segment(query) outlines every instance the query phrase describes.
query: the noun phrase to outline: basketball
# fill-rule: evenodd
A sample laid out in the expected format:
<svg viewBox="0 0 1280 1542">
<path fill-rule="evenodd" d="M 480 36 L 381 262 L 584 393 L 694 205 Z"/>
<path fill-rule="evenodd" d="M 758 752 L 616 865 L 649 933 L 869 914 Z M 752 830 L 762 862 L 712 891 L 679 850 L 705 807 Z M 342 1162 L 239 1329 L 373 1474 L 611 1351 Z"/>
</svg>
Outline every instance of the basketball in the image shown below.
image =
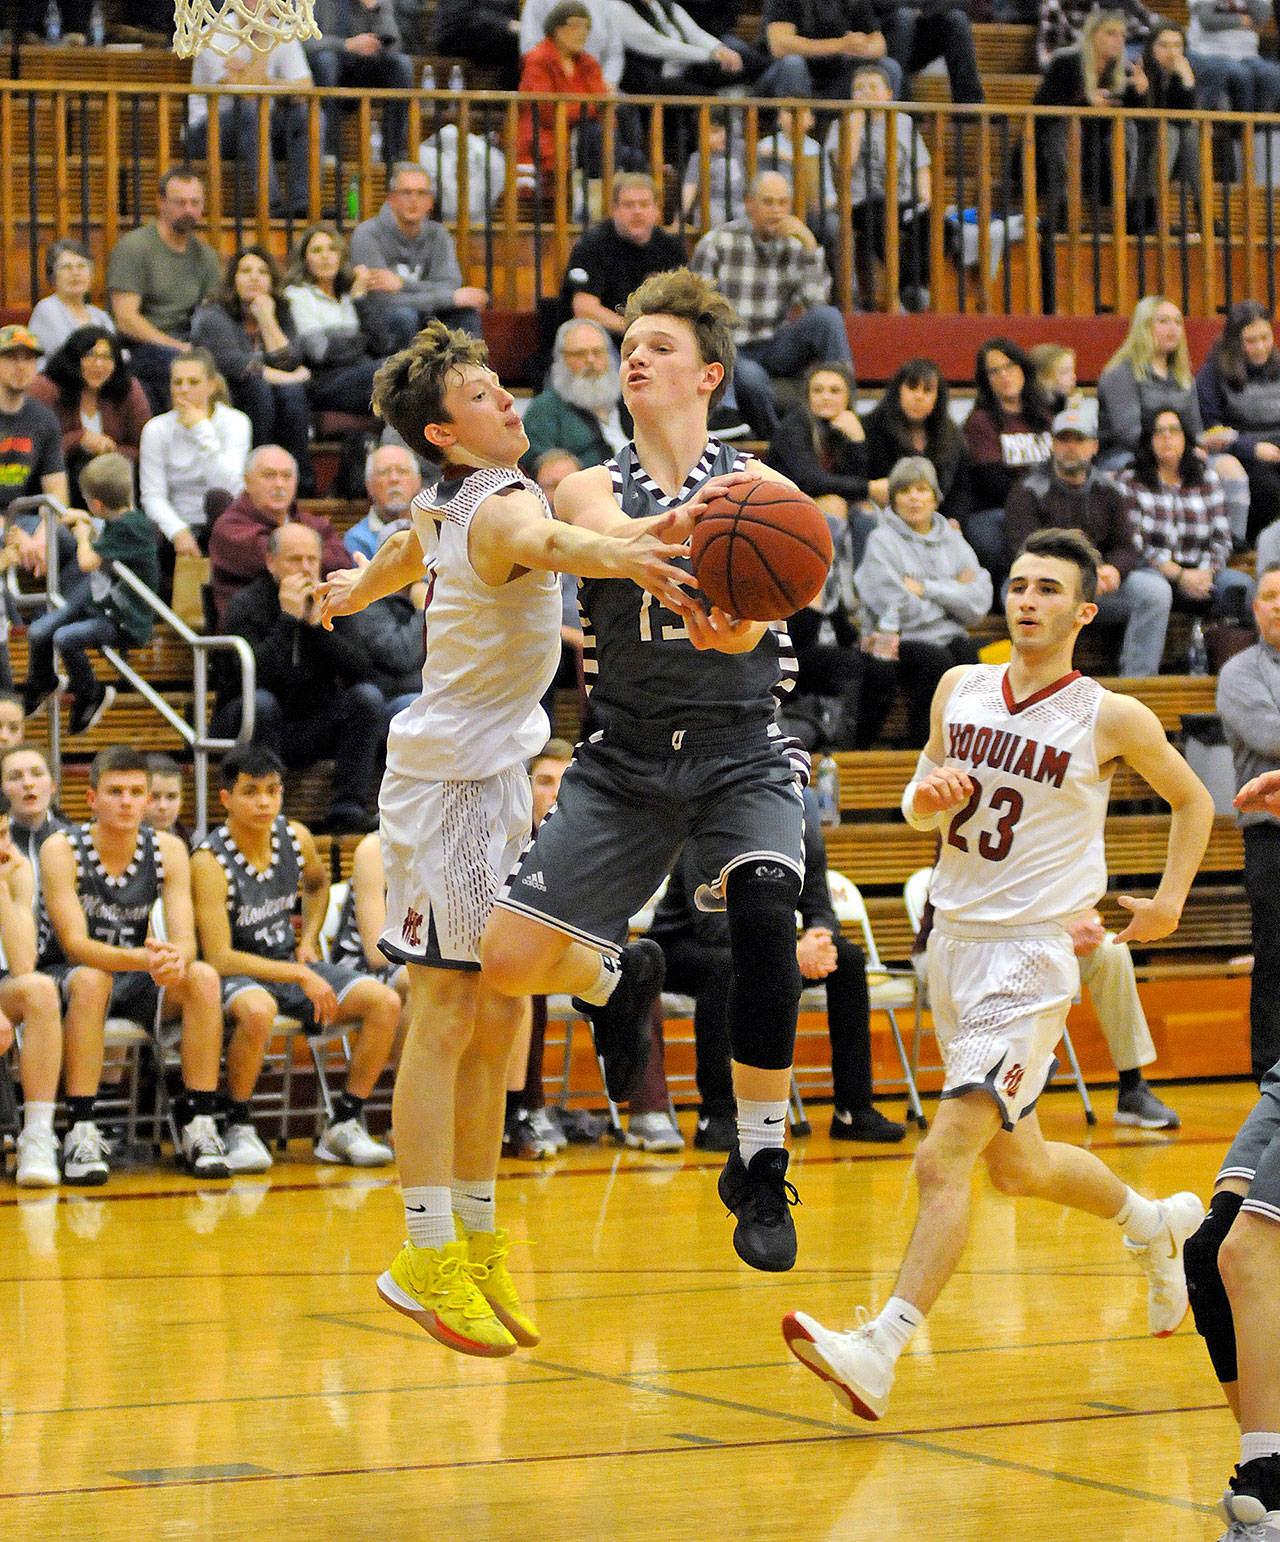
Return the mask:
<svg viewBox="0 0 1280 1542">
<path fill-rule="evenodd" d="M 735 486 L 707 504 L 705 513 L 696 521 L 690 541 L 690 556 L 698 586 L 709 601 L 737 619 L 760 621 L 781 620 L 807 605 L 821 590 L 832 562 L 833 546 L 825 516 L 811 499 L 792 488 L 761 478 Z"/>
</svg>

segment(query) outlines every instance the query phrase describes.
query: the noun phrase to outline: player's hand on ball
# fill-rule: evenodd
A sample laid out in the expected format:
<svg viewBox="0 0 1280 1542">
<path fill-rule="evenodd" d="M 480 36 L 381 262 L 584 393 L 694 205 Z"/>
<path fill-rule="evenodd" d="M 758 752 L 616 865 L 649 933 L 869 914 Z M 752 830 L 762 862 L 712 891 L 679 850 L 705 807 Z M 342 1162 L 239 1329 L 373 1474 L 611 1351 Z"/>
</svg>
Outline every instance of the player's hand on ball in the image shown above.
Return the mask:
<svg viewBox="0 0 1280 1542">
<path fill-rule="evenodd" d="M 1127 926 L 1117 936 L 1117 941 L 1143 943 L 1158 940 L 1169 935 L 1176 929 L 1180 919 L 1181 910 L 1155 898 L 1150 899 L 1122 895 L 1116 900 L 1120 906 L 1131 913 L 1132 918 Z"/>
<path fill-rule="evenodd" d="M 963 771 L 951 766 L 939 766 L 930 771 L 916 786 L 913 803 L 916 814 L 920 817 L 944 813 L 963 805 L 972 796 L 973 786 L 971 778 Z"/>
<path fill-rule="evenodd" d="M 754 648 L 767 629 L 766 623 L 737 620 L 718 607 L 713 606 L 708 613 L 695 606 L 685 612 L 686 624 L 692 644 L 696 649 L 734 654 L 749 652 Z"/>
<path fill-rule="evenodd" d="M 350 614 L 359 607 L 350 604 L 350 591 L 361 575 L 362 570 L 369 565 L 369 559 L 360 554 L 355 554 L 355 568 L 332 571 L 316 590 L 313 614 L 314 620 L 326 630 L 332 630 L 333 619 L 340 616 Z"/>
<path fill-rule="evenodd" d="M 669 512 L 674 522 L 671 527 L 671 537 L 682 540 L 687 539 L 697 519 L 707 511 L 707 507 L 733 488 L 760 480 L 747 471 L 733 471 L 713 477 L 704 482 L 687 502 Z"/>
<path fill-rule="evenodd" d="M 1247 782 L 1240 789 L 1233 800 L 1235 808 L 1246 813 L 1264 813 L 1280 816 L 1280 770 L 1263 773 Z"/>
</svg>

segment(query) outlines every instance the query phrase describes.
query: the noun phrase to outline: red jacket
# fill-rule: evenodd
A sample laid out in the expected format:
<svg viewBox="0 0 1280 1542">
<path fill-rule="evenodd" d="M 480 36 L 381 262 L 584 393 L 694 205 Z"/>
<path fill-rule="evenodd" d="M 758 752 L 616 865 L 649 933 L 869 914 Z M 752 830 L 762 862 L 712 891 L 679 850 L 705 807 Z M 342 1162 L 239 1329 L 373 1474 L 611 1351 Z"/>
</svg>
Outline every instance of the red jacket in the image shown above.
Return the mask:
<svg viewBox="0 0 1280 1542">
<path fill-rule="evenodd" d="M 115 441 L 118 452 L 133 462 L 138 460 L 141 429 L 152 415 L 150 404 L 141 383 L 134 379 L 124 400 L 116 403 L 99 396 L 99 407 L 103 432 Z M 43 375 L 37 375 L 28 392 L 30 397 L 49 406 L 58 417 L 62 430 L 62 448 L 64 460 L 79 451 L 84 430 L 80 418 L 78 400 L 72 407 L 64 403 L 55 384 Z"/>
<path fill-rule="evenodd" d="M 216 519 L 210 535 L 211 585 L 219 627 L 223 621 L 227 605 L 235 592 L 266 570 L 267 542 L 276 524 L 256 508 L 246 489 Z M 289 509 L 288 520 L 306 525 L 319 533 L 322 539 L 321 574 L 354 566 L 354 561 L 331 524 L 325 517 L 299 509 L 296 503 Z"/>
<path fill-rule="evenodd" d="M 572 73 L 568 72 L 552 39 L 546 38 L 525 56 L 519 84 L 520 93 L 538 94 L 542 93 L 608 95 L 609 90 L 598 61 L 586 52 L 578 56 Z M 537 108 L 539 127 L 539 157 L 544 174 L 551 171 L 555 162 L 554 134 L 557 109 L 554 103 L 540 103 Z M 518 146 L 518 160 L 523 163 L 533 163 L 533 109 L 526 107 L 521 112 Z M 575 128 L 580 121 L 598 117 L 598 108 L 589 104 L 567 103 L 564 110 L 569 130 Z"/>
</svg>

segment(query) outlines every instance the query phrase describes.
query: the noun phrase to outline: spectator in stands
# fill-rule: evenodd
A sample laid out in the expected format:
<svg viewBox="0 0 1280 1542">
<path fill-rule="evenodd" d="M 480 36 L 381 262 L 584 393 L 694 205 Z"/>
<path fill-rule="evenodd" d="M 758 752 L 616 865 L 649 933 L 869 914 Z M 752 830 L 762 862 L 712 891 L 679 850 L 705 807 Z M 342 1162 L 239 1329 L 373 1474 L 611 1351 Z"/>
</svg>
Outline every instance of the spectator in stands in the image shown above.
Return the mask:
<svg viewBox="0 0 1280 1542">
<path fill-rule="evenodd" d="M 81 473 L 80 484 L 86 509 L 69 509 L 63 519 L 75 537 L 76 563 L 89 582 L 76 588 L 77 600 L 48 611 L 28 626 L 29 673 L 24 689 L 24 709 L 29 717 L 60 687 L 53 657 L 56 649 L 69 681 L 72 699 L 68 732 L 73 736 L 90 731 L 115 700 L 115 688 L 97 683 L 86 650 L 90 648 L 141 646 L 150 640 L 155 613 L 124 581 L 117 578 L 110 565 L 118 561 L 154 591 L 159 580 L 155 533 L 144 513 L 134 506 L 132 467 L 124 457 L 112 451 L 92 460 Z M 103 533 L 95 538 L 93 520 L 101 523 Z"/>
<path fill-rule="evenodd" d="M 306 497 L 315 488 L 309 446 L 311 411 L 307 388 L 311 374 L 303 363 L 288 302 L 284 298 L 280 269 L 273 255 L 263 246 L 249 245 L 239 248 L 228 261 L 222 282 L 192 319 L 192 340 L 210 352 L 229 387 L 232 405 L 249 416 L 255 445 L 279 444 L 291 454 L 299 465 L 301 490 Z"/>
<path fill-rule="evenodd" d="M 1280 102 L 1280 66 L 1260 54 L 1260 34 L 1272 17 L 1272 6 L 1265 0 L 1190 0 L 1187 40 L 1199 89 L 1199 105 L 1210 110 L 1223 107 L 1242 112 L 1273 113 Z"/>
<path fill-rule="evenodd" d="M 883 396 L 864 420 L 869 495 L 881 508 L 889 505 L 889 474 L 896 462 L 905 457 L 924 455 L 933 465 L 939 486 L 941 511 L 949 518 L 964 520 L 969 508 L 968 469 L 963 435 L 950 416 L 948 385 L 938 366 L 931 360 L 920 358 L 903 363 L 889 380 Z"/>
<path fill-rule="evenodd" d="M 306 217 L 311 154 L 306 103 L 300 96 L 288 94 L 290 89 L 309 91 L 314 81 L 302 43 L 294 38 L 277 42 L 265 51 L 246 41 L 227 54 L 221 49 L 203 48 L 193 60 L 191 80 L 197 94 L 188 95 L 187 153 L 194 159 L 207 154 L 209 100 L 197 90 L 203 86 L 270 87 L 268 193 L 272 216 Z M 258 179 L 259 113 L 257 96 L 227 95 L 218 98 L 221 155 L 234 163 L 234 200 L 244 212 L 256 207 Z M 285 160 L 289 190 L 282 196 L 274 155 Z"/>
<path fill-rule="evenodd" d="M 1076 356 L 1074 350 L 1062 344 L 1047 342 L 1035 345 L 1027 351 L 1034 368 L 1036 379 L 1055 416 L 1068 406 L 1077 406 L 1083 398 L 1078 386 L 1076 374 Z"/>
<path fill-rule="evenodd" d="M 303 524 L 318 533 L 322 544 L 322 574 L 351 566 L 349 554 L 327 518 L 296 506 L 298 475 L 292 456 L 278 446 L 263 446 L 253 451 L 246 461 L 243 492 L 217 517 L 209 541 L 212 593 L 219 626 L 233 592 L 265 572 L 268 539 L 274 530 L 288 522 Z"/>
<path fill-rule="evenodd" d="M 129 747 L 115 746 L 96 755 L 89 772 L 89 825 L 51 834 L 41 849 L 41 880 L 54 946 L 41 965 L 62 987 L 65 1004 L 64 1099 L 70 1126 L 63 1143 L 63 1180 L 72 1184 L 101 1185 L 109 1177 L 108 1148 L 93 1115 L 102 1072 L 106 1017 L 123 1015 L 149 1026 L 158 1016 L 181 1018 L 183 1090 L 176 1110 L 181 1158 L 192 1174 L 205 1179 L 228 1177 L 226 1151 L 215 1124 L 222 1032 L 218 977 L 211 966 L 196 959 L 188 855 L 178 838 L 143 827 L 147 795 L 145 757 Z M 151 913 L 157 901 L 163 901 L 165 941 L 151 934 Z"/>
<path fill-rule="evenodd" d="M 321 580 L 322 542 L 319 531 L 293 522 L 280 524 L 267 539 L 266 571 L 238 591 L 226 606 L 224 630 L 247 639 L 254 654 L 256 670 L 254 744 L 268 749 L 292 768 L 306 767 L 322 759 L 334 759 L 333 800 L 328 823 L 330 833 L 365 832 L 373 825 L 368 811 L 376 788 L 377 762 L 387 723 L 383 696 L 371 680 L 370 660 L 349 622 L 339 621 L 331 631 L 318 625 L 315 592 Z M 241 700 L 237 697 L 221 701 L 212 726 L 214 737 L 234 737 L 240 724 Z"/>
<path fill-rule="evenodd" d="M 712 221 L 727 221 L 736 217 L 742 210 L 746 190 L 745 147 L 739 126 L 727 108 L 711 108 L 707 133 L 708 159 L 705 180 L 701 152 L 697 148 L 689 155 L 682 180 L 681 206 L 686 219 L 693 219 L 699 210 L 702 185 L 706 182 L 708 215 Z"/>
<path fill-rule="evenodd" d="M 885 256 L 888 213 L 886 191 L 887 163 L 886 137 L 891 116 L 898 149 L 897 184 L 899 247 L 899 297 L 904 311 L 919 312 L 928 309 L 931 302 L 929 286 L 928 213 L 931 201 L 930 155 L 910 116 L 882 111 L 893 99 L 889 75 L 882 63 L 860 65 L 853 76 L 852 99 L 861 110 L 849 113 L 851 152 L 851 211 L 854 239 L 883 262 Z M 826 153 L 833 169 L 840 163 L 840 124 L 834 121 L 827 136 Z"/>
<path fill-rule="evenodd" d="M 903 1140 L 906 1126 L 887 1119 L 873 1106 L 868 987 L 862 950 L 843 935 L 833 909 L 827 881 L 827 863 L 816 796 L 805 791 L 805 877 L 799 903 L 802 931 L 796 943 L 796 956 L 806 985 L 822 981 L 826 987 L 834 1098 L 830 1135 L 833 1140 L 891 1143 Z M 698 1149 L 726 1151 L 736 1141 L 726 1010 L 733 979 L 727 915 L 702 911 L 693 903 L 697 887 L 715 876 L 701 870 L 697 853 L 691 846 L 684 851 L 658 904 L 648 935 L 661 945 L 667 965 L 667 988 L 693 995 L 695 1003 L 696 1072 L 701 1103 L 693 1143 Z"/>
<path fill-rule="evenodd" d="M 766 460 L 824 508 L 842 518 L 849 514 L 850 506 L 867 500 L 865 429 L 856 414 L 856 386 L 851 366 L 839 360 L 816 364 L 808 375 L 806 402 L 782 418 L 769 445 Z"/>
<path fill-rule="evenodd" d="M 22 745 L 24 736 L 24 714 L 22 710 L 21 696 L 17 692 L 0 690 L 0 756 L 7 750 Z"/>
<path fill-rule="evenodd" d="M 585 45 L 587 52 L 599 63 L 607 85 L 615 90 L 620 86 L 625 60 L 624 45 L 609 0 L 584 0 L 590 14 L 590 27 Z M 525 0 L 520 12 L 519 46 L 521 55 L 526 56 L 543 41 L 546 18 L 559 0 Z"/>
<path fill-rule="evenodd" d="M 958 103 L 983 103 L 986 99 L 978 69 L 972 28 L 965 0 L 882 0 L 878 0 L 877 9 L 889 56 L 898 63 L 905 77 L 909 77 L 936 59 L 944 59 L 950 85 L 952 102 Z"/>
<path fill-rule="evenodd" d="M 386 203 L 375 217 L 358 225 L 352 235 L 349 257 L 354 266 L 368 269 L 367 323 L 375 329 L 376 353 L 387 356 L 407 345 L 428 318 L 435 316 L 478 337 L 481 331 L 480 312 L 489 302 L 486 290 L 464 284 L 452 237 L 441 224 L 432 220 L 433 190 L 430 175 L 419 165 L 402 161 L 391 169 Z"/>
<path fill-rule="evenodd" d="M 682 266 L 687 257 L 684 241 L 660 228 L 662 213 L 656 182 L 645 173 L 625 173 L 614 178 L 611 215 L 584 232 L 571 249 L 560 297 L 574 317 L 593 321 L 619 340 L 624 329 L 623 314 L 628 296 L 649 275 Z"/>
<path fill-rule="evenodd" d="M 1121 672 L 1141 676 L 1158 675 L 1165 641 L 1165 625 L 1158 625 L 1155 612 L 1161 610 L 1166 626 L 1170 607 L 1213 619 L 1226 618 L 1238 626 L 1247 619 L 1254 583 L 1247 573 L 1226 566 L 1232 547 L 1225 497 L 1217 474 L 1199 457 L 1189 426 L 1176 409 L 1166 406 L 1145 421 L 1133 465 L 1119 474 L 1128 517 L 1139 546 L 1141 566 L 1131 575 L 1131 582 L 1153 592 L 1153 614 Z"/>
<path fill-rule="evenodd" d="M 422 479 L 416 458 L 405 448 L 395 445 L 382 445 L 371 451 L 366 460 L 365 483 L 370 502 L 369 512 L 343 536 L 343 544 L 352 556 L 359 555 L 371 559 L 387 535 L 409 517 L 412 501 L 422 487 Z"/>
<path fill-rule="evenodd" d="M 598 61 L 585 49 L 592 17 L 583 0 L 561 0 L 543 20 L 544 38 L 523 59 L 519 87 L 521 94 L 536 95 L 602 96 L 612 94 Z M 552 102 L 541 102 L 536 107 L 526 104 L 521 110 L 518 143 L 519 163 L 538 167 L 543 187 L 550 189 L 556 169 L 556 122 L 561 110 Z M 565 105 L 563 116 L 577 163 L 589 177 L 601 177 L 603 170 L 599 109 L 594 103 L 571 101 Z"/>
<path fill-rule="evenodd" d="M 332 225 L 325 223 L 308 226 L 297 240 L 285 278 L 284 298 L 292 318 L 298 354 L 311 374 L 306 388 L 313 408 L 362 415 L 369 415 L 373 378 L 378 362 L 375 333 L 365 325 L 363 311 L 369 288 L 369 271 L 352 269 L 347 260 L 347 243 Z"/>
<path fill-rule="evenodd" d="M 71 238 L 52 242 L 46 251 L 44 264 L 46 279 L 53 285 L 53 293 L 42 298 L 33 309 L 27 326 L 41 343 L 47 359 L 77 328 L 92 325 L 115 330 L 115 323 L 107 312 L 90 303 L 87 298 L 93 284 L 94 264 L 88 248 Z"/>
<path fill-rule="evenodd" d="M 194 232 L 204 216 L 205 192 L 201 179 L 188 169 L 172 168 L 160 178 L 157 194 L 157 219 L 124 235 L 110 253 L 107 268 L 107 289 L 116 325 L 130 352 L 130 367 L 143 384 L 157 414 L 168 410 L 170 367 L 176 354 L 190 352 L 190 325 L 196 308 L 221 280 L 221 265 L 215 251 Z"/>
<path fill-rule="evenodd" d="M 1145 640 L 1154 629 L 1163 637 L 1167 614 L 1163 597 L 1135 573 L 1140 560 L 1121 489 L 1093 465 L 1097 450 L 1096 404 L 1086 401 L 1076 408 L 1066 408 L 1052 422 L 1052 453 L 1050 462 L 1027 473 L 1010 494 L 1005 507 L 1005 571 L 1037 528 L 1080 529 L 1100 552 L 1104 563 L 1099 567 L 1096 623 L 1105 628 L 1124 626 L 1118 673 L 1133 676 L 1148 649 Z"/>
<path fill-rule="evenodd" d="M 978 663 L 978 650 L 966 631 L 990 611 L 993 595 L 992 581 L 969 545 L 940 511 L 939 481 L 932 461 L 918 454 L 899 461 L 889 475 L 889 506 L 870 535 L 854 580 L 865 618 L 864 632 L 873 628 L 879 639 L 897 639 L 897 673 L 908 704 L 907 748 L 923 747 L 928 737 L 932 696 L 940 678 L 953 665 Z M 878 736 L 879 723 L 865 727 L 870 743 Z M 882 657 L 892 653 L 893 643 L 880 643 Z"/>
<path fill-rule="evenodd" d="M 1152 233 L 1159 228 L 1159 177 L 1170 186 L 1170 217 L 1175 226 L 1191 229 L 1199 225 L 1200 186 L 1199 124 L 1190 120 L 1167 121 L 1165 163 L 1160 167 L 1158 130 L 1155 122 L 1142 122 L 1137 125 L 1136 157 L 1129 181 L 1129 230 Z M 1148 90 L 1135 105 L 1173 112 L 1193 112 L 1199 107 L 1196 78 L 1186 54 L 1186 39 L 1181 26 L 1159 18 L 1143 50 L 1142 63 Z"/>
<path fill-rule="evenodd" d="M 1051 457 L 1051 410 L 1041 391 L 1028 355 L 1007 337 L 995 337 L 980 346 L 975 360 L 975 404 L 962 429 L 968 458 L 972 509 L 965 522 L 965 534 L 998 590 L 1005 576 L 1004 509 L 1009 493 L 1031 467 L 1044 464 Z"/>
<path fill-rule="evenodd" d="M 17 498 L 43 492 L 65 504 L 68 500 L 68 480 L 61 448 L 62 428 L 52 409 L 31 395 L 42 350 L 38 339 L 25 327 L 11 324 L 0 328 L 0 510 Z M 22 547 L 23 565 L 30 570 L 34 567 L 25 541 Z M 11 526 L 7 538 L 13 539 Z"/>
<path fill-rule="evenodd" d="M 329 871 L 306 827 L 282 815 L 284 765 L 275 755 L 255 744 L 232 751 L 220 765 L 220 797 L 225 816 L 190 860 L 201 949 L 222 977 L 222 1005 L 233 1027 L 227 1054 L 227 1161 L 232 1172 L 262 1172 L 271 1167 L 272 1157 L 254 1129 L 249 1104 L 278 1014 L 301 1020 L 305 1034 L 331 1033 L 338 1024 L 356 1028 L 345 1089 L 335 1098 L 331 1118 L 314 1145 L 319 1161 L 362 1167 L 387 1165 L 392 1159 L 391 1148 L 371 1137 L 364 1125 L 363 1107 L 391 1053 L 400 1011 L 400 997 L 380 980 L 321 960 L 319 940 L 329 900 Z M 300 937 L 295 936 L 292 913 L 301 899 L 303 923 Z"/>
<path fill-rule="evenodd" d="M 1217 450 L 1228 450 L 1243 466 L 1249 482 L 1248 540 L 1280 517 L 1280 362 L 1269 309 L 1258 300 L 1238 301 L 1228 313 L 1223 333 L 1195 378 L 1201 418 L 1208 429 L 1210 446 Z"/>
<path fill-rule="evenodd" d="M 422 581 L 373 602 L 362 611 L 348 618 L 348 631 L 363 650 L 366 661 L 365 678 L 376 687 L 385 705 L 383 731 L 380 737 L 385 744 L 385 730 L 394 716 L 416 698 L 423 686 L 422 673 L 425 656 L 424 609 L 429 590 L 426 582 Z"/>
<path fill-rule="evenodd" d="M 728 88 L 745 96 L 791 96 L 792 75 L 784 66 L 731 35 L 719 35 L 701 28 L 675 0 L 606 0 L 626 52 L 622 89 L 630 94 L 668 96 L 709 94 Z"/>
<path fill-rule="evenodd" d="M 794 375 L 814 363 L 831 360 L 853 364 L 843 314 L 828 302 L 830 279 L 822 248 L 804 221 L 791 213 L 792 189 L 781 173 L 760 171 L 748 187 L 745 216 L 708 231 L 696 245 L 689 267 L 708 280 L 729 300 L 737 316 L 734 339 L 738 351 L 733 376 L 736 404 L 759 438 L 771 438 L 778 425 L 771 379 Z"/>
<path fill-rule="evenodd" d="M 498 77 L 497 88 L 503 91 L 515 91 L 518 85 L 520 57 L 519 0 L 436 0 L 433 31 L 435 52 L 446 56 L 459 57 Z"/>
<path fill-rule="evenodd" d="M 1040 0 L 1036 47 L 1038 69 L 1046 72 L 1054 54 L 1078 46 L 1090 18 L 1098 14 L 1094 0 Z M 1135 51 L 1146 41 L 1156 20 L 1155 14 L 1140 0 L 1117 0 L 1116 4 L 1108 6 L 1108 13 L 1118 16 L 1124 25 L 1126 44 Z"/>
<path fill-rule="evenodd" d="M 854 70 L 859 63 L 888 59 L 887 42 L 871 0 L 765 0 L 760 28 L 770 53 L 781 65 L 776 94 L 785 97 L 843 100 L 850 96 Z M 896 96 L 902 88 L 901 65 L 889 59 L 892 93 Z"/>
<path fill-rule="evenodd" d="M 806 220 L 825 245 L 829 264 L 834 272 L 837 243 L 829 241 L 827 228 L 831 221 L 822 217 L 835 206 L 831 169 L 823 165 L 823 145 L 811 135 L 817 123 L 812 109 L 803 106 L 796 111 L 781 106 L 776 112 L 777 130 L 757 141 L 757 167 L 762 170 L 778 171 L 787 179 L 794 192 L 798 189 Z M 740 206 L 745 198 L 745 186 L 737 201 Z"/>
<path fill-rule="evenodd" d="M 243 489 L 245 464 L 251 448 L 252 428 L 247 415 L 229 405 L 226 386 L 209 351 L 199 347 L 173 358 L 170 375 L 172 409 L 150 419 L 141 430 L 139 459 L 140 501 L 144 511 L 177 556 L 196 557 L 207 548 L 215 514 L 210 518 L 211 500 L 221 510 Z"/>
<path fill-rule="evenodd" d="M 469 132 L 466 141 L 467 203 L 471 225 L 483 227 L 490 214 L 498 210 L 505 195 L 506 158 L 501 149 L 482 133 Z M 448 120 L 454 110 L 446 107 L 444 117 L 432 135 L 422 141 L 418 154 L 419 163 L 426 169 L 438 194 L 438 210 L 442 221 L 454 221 L 459 217 L 460 153 L 457 122 Z"/>
<path fill-rule="evenodd" d="M 154 829 L 174 834 L 190 850 L 193 831 L 181 820 L 185 789 L 185 777 L 182 767 L 168 755 L 161 753 L 147 754 L 148 795 L 145 821 Z"/>
<path fill-rule="evenodd" d="M 530 402 L 522 420 L 530 447 L 521 461 L 526 469 L 532 469 L 547 451 L 557 447 L 571 454 L 581 466 L 601 465 L 624 446 L 629 438 L 629 420 L 621 403 L 621 386 L 605 328 L 595 321 L 571 318 L 557 330 L 551 366 L 545 388 Z"/>
<path fill-rule="evenodd" d="M 76 329 L 46 362 L 44 372 L 32 382 L 31 397 L 48 405 L 58 417 L 62 431 L 62 453 L 72 485 L 80 472 L 96 455 L 117 452 L 133 463 L 138 462 L 142 429 L 152 414 L 149 399 L 127 364 L 114 329 L 91 325 Z"/>
<path fill-rule="evenodd" d="M 354 87 L 377 90 L 410 88 L 415 84 L 412 61 L 404 50 L 392 0 L 318 0 L 315 11 L 322 38 L 307 45 L 306 56 L 317 88 Z M 385 101 L 382 112 L 382 145 L 384 158 L 390 163 L 401 160 L 406 153 L 408 105 L 405 99 Z M 324 103 L 324 151 L 337 156 L 343 108 L 355 104 L 340 104 L 330 99 Z"/>
</svg>

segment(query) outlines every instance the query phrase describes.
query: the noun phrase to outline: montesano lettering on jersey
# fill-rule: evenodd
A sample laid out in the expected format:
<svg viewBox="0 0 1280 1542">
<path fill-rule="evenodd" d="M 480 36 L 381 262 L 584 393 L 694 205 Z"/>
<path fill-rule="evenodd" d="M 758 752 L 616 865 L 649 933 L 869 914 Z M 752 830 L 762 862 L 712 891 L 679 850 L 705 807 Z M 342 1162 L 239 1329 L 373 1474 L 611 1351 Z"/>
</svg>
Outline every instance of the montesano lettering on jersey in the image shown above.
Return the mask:
<svg viewBox="0 0 1280 1542">
<path fill-rule="evenodd" d="M 956 723 L 948 725 L 949 739 L 948 759 L 977 768 L 985 766 L 1039 783 L 1048 783 L 1061 788 L 1071 759 L 1071 753 L 1006 730 L 995 730 L 988 726 Z"/>
</svg>

